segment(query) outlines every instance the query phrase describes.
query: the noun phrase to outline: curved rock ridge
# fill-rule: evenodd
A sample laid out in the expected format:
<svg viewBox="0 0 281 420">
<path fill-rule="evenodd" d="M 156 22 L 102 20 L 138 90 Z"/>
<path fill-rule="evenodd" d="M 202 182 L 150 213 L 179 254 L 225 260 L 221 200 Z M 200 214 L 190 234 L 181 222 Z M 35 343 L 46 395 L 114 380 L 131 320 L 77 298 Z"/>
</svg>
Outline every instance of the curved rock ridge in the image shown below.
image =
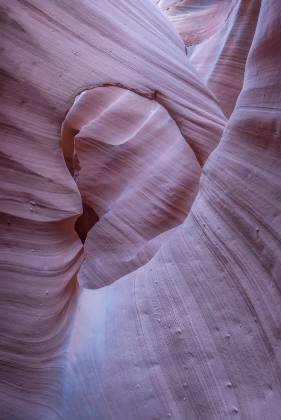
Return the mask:
<svg viewBox="0 0 281 420">
<path fill-rule="evenodd" d="M 81 94 L 66 117 L 62 132 L 69 143 L 68 133 L 75 133 L 75 150 L 79 164 L 78 186 L 84 203 L 95 211 L 99 218 L 99 222 L 89 232 L 85 245 L 86 259 L 79 273 L 80 284 L 89 287 L 96 287 L 108 284 L 143 265 L 154 255 L 169 232 L 165 232 L 180 224 L 188 213 L 196 194 L 201 168 L 192 150 L 182 136 L 177 126 L 165 109 L 154 100 L 147 99 L 133 92 L 116 87 L 99 87 Z"/>
<path fill-rule="evenodd" d="M 186 52 L 191 63 L 205 82 L 215 95 L 227 119 L 231 115 L 243 84 L 245 65 L 256 27 L 261 1 L 257 0 L 240 0 L 236 1 L 204 0 L 200 1 L 188 0 L 161 0 L 156 3 L 173 24 L 187 46 Z"/>
<path fill-rule="evenodd" d="M 245 41 L 235 91 L 229 93 L 234 109 L 226 109 L 186 57 L 183 42 L 165 16 L 151 0 L 110 0 L 54 1 L 15 0 L 1 4 L 3 26 L 1 57 L 2 98 L 1 121 L 1 247 L 0 262 L 2 286 L 0 297 L 0 418 L 20 420 L 160 420 L 164 419 L 189 420 L 209 419 L 280 420 L 281 333 L 280 263 L 281 259 L 280 196 L 281 121 L 280 36 L 281 5 L 280 0 L 249 2 L 244 14 L 233 15 L 244 3 L 237 2 L 228 18 L 229 28 L 239 27 Z M 83 205 L 96 212 L 99 220 L 88 233 L 84 254 L 74 227 Z M 231 60 L 227 58 L 221 73 L 215 65 L 213 92 L 221 86 Z M 195 49 L 215 41 L 214 34 Z M 200 0 L 207 8 L 211 2 Z"/>
<path fill-rule="evenodd" d="M 155 2 L 162 11 L 169 19 L 173 24 L 187 46 L 196 45 L 209 38 L 225 26 L 229 14 L 233 6 L 237 2 L 232 0 L 160 0 L 155 0 Z"/>
<path fill-rule="evenodd" d="M 233 8 L 222 28 L 213 35 L 200 44 L 195 47 L 189 54 L 190 61 L 207 85 L 215 95 L 218 100 L 221 107 L 227 118 L 231 115 L 244 81 L 244 76 L 245 66 L 256 28 L 261 2 L 260 0 L 240 0 L 233 3 Z"/>
</svg>

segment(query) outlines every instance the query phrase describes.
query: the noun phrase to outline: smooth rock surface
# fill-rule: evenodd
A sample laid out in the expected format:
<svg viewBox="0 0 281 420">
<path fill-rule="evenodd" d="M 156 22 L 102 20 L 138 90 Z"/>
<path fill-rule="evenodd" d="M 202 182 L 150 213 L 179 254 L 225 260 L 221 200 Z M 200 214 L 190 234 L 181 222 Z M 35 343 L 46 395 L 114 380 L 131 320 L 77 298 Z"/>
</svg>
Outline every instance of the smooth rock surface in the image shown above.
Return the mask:
<svg viewBox="0 0 281 420">
<path fill-rule="evenodd" d="M 281 4 L 279 0 L 241 1 L 231 4 L 229 27 L 224 18 L 218 20 L 218 32 L 198 41 L 190 60 L 185 53 L 185 45 L 168 19 L 152 0 L 128 0 L 36 1 L 14 0 L 2 3 L 1 95 L 1 193 L 0 394 L 0 418 L 20 420 L 119 420 L 206 419 L 279 420 L 281 401 L 281 323 L 280 270 L 281 252 L 280 172 L 281 144 L 281 62 L 280 39 Z M 84 250 L 75 230 L 75 223 L 82 211 L 82 200 L 98 215 L 99 221 L 90 228 Z M 212 56 L 213 44 L 218 37 L 226 49 L 227 55 Z M 233 67 L 234 91 L 230 90 L 226 72 Z M 225 104 L 217 93 L 226 80 L 226 99 Z M 241 65 L 234 67 L 232 53 L 238 54 Z M 222 29 L 230 32 L 230 37 L 219 38 Z M 201 60 L 194 61 L 201 47 L 203 64 Z M 208 8 L 214 2 L 200 0 Z"/>
<path fill-rule="evenodd" d="M 188 213 L 197 192 L 201 168 L 192 150 L 182 136 L 175 122 L 164 108 L 156 102 L 124 89 L 109 86 L 86 91 L 76 101 L 66 117 L 63 127 L 63 137 L 70 144 L 68 133 L 75 133 L 75 150 L 79 168 L 76 175 L 83 202 L 95 211 L 99 219 L 88 234 L 85 246 L 85 261 L 79 273 L 80 284 L 91 288 L 106 285 L 145 264 L 156 252 L 165 238 L 170 234 L 170 230 L 182 222 Z"/>
</svg>

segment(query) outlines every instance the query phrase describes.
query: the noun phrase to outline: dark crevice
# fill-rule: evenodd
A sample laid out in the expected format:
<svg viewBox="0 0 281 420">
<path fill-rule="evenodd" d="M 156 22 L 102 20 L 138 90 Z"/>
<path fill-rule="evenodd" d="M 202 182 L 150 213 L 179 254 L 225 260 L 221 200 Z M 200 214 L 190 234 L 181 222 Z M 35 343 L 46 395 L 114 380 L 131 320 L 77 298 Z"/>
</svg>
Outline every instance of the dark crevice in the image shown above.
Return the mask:
<svg viewBox="0 0 281 420">
<path fill-rule="evenodd" d="M 82 202 L 83 208 L 83 212 L 81 216 L 77 219 L 75 225 L 75 229 L 77 233 L 80 238 L 82 243 L 84 243 L 86 239 L 88 233 L 93 226 L 98 222 L 99 218 L 95 211 L 88 205 L 86 203 Z"/>
</svg>

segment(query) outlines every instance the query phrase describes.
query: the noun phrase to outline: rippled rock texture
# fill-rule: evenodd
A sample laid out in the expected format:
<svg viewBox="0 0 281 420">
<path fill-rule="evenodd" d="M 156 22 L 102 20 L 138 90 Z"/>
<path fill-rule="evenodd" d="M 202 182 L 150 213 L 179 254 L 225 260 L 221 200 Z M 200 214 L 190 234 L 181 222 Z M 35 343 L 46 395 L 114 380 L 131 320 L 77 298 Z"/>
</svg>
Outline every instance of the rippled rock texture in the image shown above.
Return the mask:
<svg viewBox="0 0 281 420">
<path fill-rule="evenodd" d="M 0 418 L 4 420 L 157 420 L 167 419 L 186 420 L 280 420 L 281 392 L 280 202 L 281 110 L 281 4 L 279 0 L 182 0 L 84 0 L 80 1 L 4 0 L 1 5 L 1 191 Z"/>
</svg>

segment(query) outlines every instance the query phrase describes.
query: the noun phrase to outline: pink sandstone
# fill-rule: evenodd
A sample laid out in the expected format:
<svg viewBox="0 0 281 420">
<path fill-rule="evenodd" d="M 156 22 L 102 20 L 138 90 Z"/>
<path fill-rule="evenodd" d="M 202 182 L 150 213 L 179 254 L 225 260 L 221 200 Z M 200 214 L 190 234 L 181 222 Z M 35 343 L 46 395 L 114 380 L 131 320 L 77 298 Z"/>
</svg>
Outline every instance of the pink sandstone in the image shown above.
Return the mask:
<svg viewBox="0 0 281 420">
<path fill-rule="evenodd" d="M 83 0 L 79 1 L 5 0 L 1 5 L 1 140 L 0 151 L 1 191 L 0 420 L 159 420 L 172 418 L 178 420 L 281 420 L 281 299 L 280 294 L 281 230 L 280 226 L 281 90 L 281 4 L 279 0 L 199 0 L 137 0 Z"/>
</svg>

